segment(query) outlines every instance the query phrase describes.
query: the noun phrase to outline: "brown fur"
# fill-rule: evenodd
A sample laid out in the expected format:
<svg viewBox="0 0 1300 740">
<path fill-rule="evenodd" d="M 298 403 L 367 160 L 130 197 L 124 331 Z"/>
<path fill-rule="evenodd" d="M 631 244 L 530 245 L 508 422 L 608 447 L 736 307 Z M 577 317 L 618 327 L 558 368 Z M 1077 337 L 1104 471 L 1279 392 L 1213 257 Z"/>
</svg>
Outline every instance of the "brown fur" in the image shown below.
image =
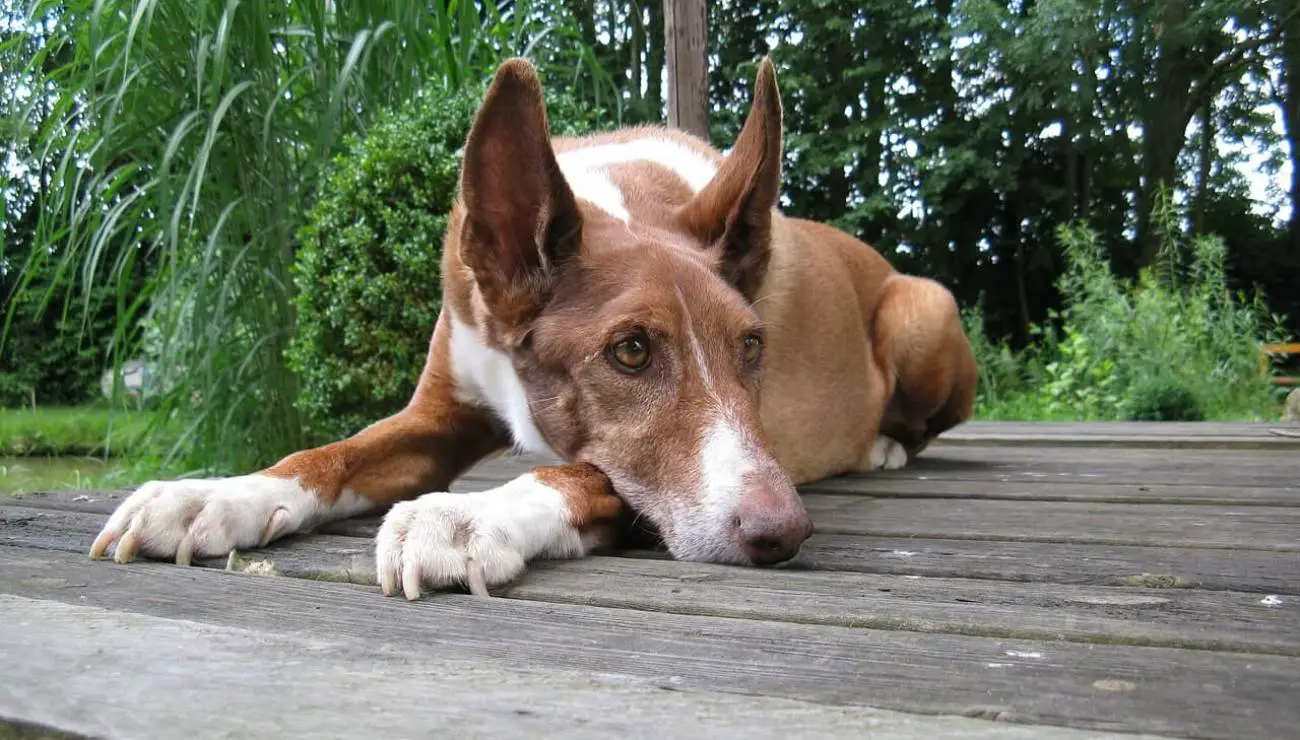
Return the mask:
<svg viewBox="0 0 1300 740">
<path fill-rule="evenodd" d="M 512 358 L 538 428 L 554 451 L 579 466 L 538 470 L 571 498 L 574 522 L 607 522 L 618 514 L 605 475 L 631 507 L 655 524 L 669 543 L 693 557 L 727 560 L 788 558 L 812 530 L 793 485 L 869 468 L 871 451 L 882 429 L 914 455 L 937 435 L 970 417 L 977 375 L 951 293 L 932 281 L 899 274 L 873 249 L 833 227 L 783 216 L 777 211 L 781 154 L 781 104 L 771 63 L 761 64 L 752 111 L 728 158 L 681 131 L 628 129 L 583 139 L 549 139 L 538 77 L 525 61 L 504 63 L 487 95 L 467 144 L 460 198 L 451 215 L 444 251 L 444 313 L 438 320 L 417 390 L 404 410 L 343 441 L 290 456 L 266 472 L 299 477 L 329 501 L 345 488 L 384 504 L 442 488 L 482 457 L 510 443 L 508 430 L 485 410 L 462 399 L 449 363 L 451 332 L 468 329 Z M 720 166 L 717 176 L 697 194 L 667 167 L 638 160 L 609 168 L 633 219 L 627 224 L 573 196 L 557 164 L 556 152 L 642 137 L 650 133 L 694 150 Z M 705 507 L 698 454 L 716 414 L 725 412 L 755 455 L 730 533 L 716 532 L 718 543 L 685 542 Z M 653 363 L 637 374 L 622 373 L 611 363 L 608 347 L 629 335 L 648 338 Z M 761 362 L 744 361 L 747 337 L 761 338 Z M 772 558 L 752 553 L 770 547 Z"/>
</svg>

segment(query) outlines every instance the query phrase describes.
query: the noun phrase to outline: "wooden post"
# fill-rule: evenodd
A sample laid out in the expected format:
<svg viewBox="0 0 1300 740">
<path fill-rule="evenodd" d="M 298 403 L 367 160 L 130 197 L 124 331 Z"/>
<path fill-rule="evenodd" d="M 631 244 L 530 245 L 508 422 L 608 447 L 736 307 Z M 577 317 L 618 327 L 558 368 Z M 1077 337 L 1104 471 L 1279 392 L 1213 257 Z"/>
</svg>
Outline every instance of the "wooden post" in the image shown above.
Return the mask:
<svg viewBox="0 0 1300 740">
<path fill-rule="evenodd" d="M 707 0 L 663 0 L 668 102 L 667 116 L 669 125 L 709 140 L 707 69 Z"/>
</svg>

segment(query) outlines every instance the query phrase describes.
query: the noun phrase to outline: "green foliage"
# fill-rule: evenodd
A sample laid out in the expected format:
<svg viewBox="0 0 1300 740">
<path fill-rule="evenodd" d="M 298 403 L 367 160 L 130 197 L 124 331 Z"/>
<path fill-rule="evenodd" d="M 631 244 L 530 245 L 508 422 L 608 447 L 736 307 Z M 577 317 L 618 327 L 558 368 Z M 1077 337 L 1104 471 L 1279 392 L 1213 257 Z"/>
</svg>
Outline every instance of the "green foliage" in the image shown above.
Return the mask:
<svg viewBox="0 0 1300 740">
<path fill-rule="evenodd" d="M 0 456 L 58 456 L 123 455 L 141 451 L 150 422 L 148 413 L 97 406 L 85 407 L 42 407 L 35 409 L 0 409 Z"/>
<path fill-rule="evenodd" d="M 6 69 L 5 86 L 39 90 L 19 117 L 36 139 L 22 160 L 44 180 L 24 274 L 47 265 L 70 280 L 58 290 L 77 297 L 86 315 L 108 304 L 115 319 L 110 345 L 116 362 L 146 353 L 167 392 L 160 398 L 157 421 L 184 425 L 172 454 L 214 472 L 245 470 L 265 464 L 306 443 L 298 410 L 299 385 L 284 356 L 295 326 L 292 267 L 296 235 L 313 201 L 322 173 L 348 133 L 364 131 L 375 114 L 411 98 L 421 90 L 476 90 L 504 56 L 527 54 L 544 63 L 544 71 L 570 81 L 589 79 L 595 68 L 562 11 L 541 12 L 530 3 L 427 3 L 398 0 L 329 3 L 261 0 L 36 0 L 25 15 L 5 4 L 2 15 L 41 43 L 23 46 L 20 63 Z"/>
<path fill-rule="evenodd" d="M 294 269 L 298 333 L 288 348 L 289 365 L 302 381 L 298 407 L 304 412 L 310 436 L 315 442 L 341 438 L 401 408 L 413 392 L 441 303 L 440 266 L 443 235 L 458 185 L 462 148 L 483 91 L 474 88 L 451 95 L 436 93 L 418 97 L 390 114 L 380 116 L 364 138 L 351 136 L 324 183 L 299 237 Z M 551 95 L 547 107 L 554 134 L 574 134 L 591 130 L 601 114 L 566 96 Z"/>
<path fill-rule="evenodd" d="M 966 307 L 985 295 L 980 318 L 985 378 L 980 412 L 1034 417 L 1121 416 L 1137 405 L 1134 380 L 1167 365 L 1208 416 L 1267 405 L 1246 370 L 1242 336 L 1257 339 L 1268 327 L 1230 317 L 1262 314 L 1258 301 L 1235 298 L 1227 310 L 1217 296 L 1256 284 L 1300 328 L 1300 202 L 1294 202 L 1288 236 L 1281 205 L 1300 198 L 1300 16 L 1293 1 L 1217 0 L 1191 4 L 1085 0 L 893 2 L 889 0 L 717 0 L 708 3 L 711 119 L 715 144 L 730 145 L 747 111 L 756 60 L 769 52 L 777 60 L 786 112 L 784 206 L 789 214 L 835 223 L 874 244 L 898 267 L 942 280 Z M 364 135 L 378 114 L 417 96 L 477 89 L 503 56 L 521 54 L 538 61 L 547 88 L 605 105 L 618 120 L 658 120 L 663 113 L 664 19 L 661 4 L 614 0 L 467 2 L 251 0 L 0 0 L 0 158 L 11 178 L 0 177 L 0 284 L 8 342 L 0 338 L 1 381 L 11 402 L 35 385 L 38 400 L 81 397 L 94 366 L 145 356 L 163 382 L 156 428 L 181 426 L 173 457 L 211 472 L 247 470 L 317 438 L 328 413 L 399 396 L 406 357 L 382 347 L 393 370 L 375 373 L 375 399 L 360 397 L 360 372 L 330 389 L 292 371 L 285 360 L 297 323 L 294 267 L 300 233 L 330 164 L 350 134 Z M 1062 225 L 1084 220 L 1099 249 L 1087 285 L 1068 282 L 1090 257 L 1057 238 Z M 1202 234 L 1223 234 L 1222 282 L 1188 275 Z M 432 296 L 379 316 L 387 327 L 413 326 L 437 307 Z M 1151 247 L 1151 234 L 1187 243 L 1177 271 L 1168 273 Z M 395 274 L 436 266 L 436 242 L 429 251 L 395 250 Z M 1275 177 L 1290 158 L 1293 189 L 1256 195 L 1252 175 Z M 1151 206 L 1165 185 L 1177 195 L 1178 219 L 1161 219 Z M 363 346 L 323 323 L 318 343 L 335 342 L 341 357 Z M 427 328 L 399 344 L 419 357 Z M 349 296 L 347 306 L 379 306 L 376 296 Z M 366 414 L 359 410 L 329 429 L 351 428 Z M 1198 284 L 1215 285 L 1213 301 L 1193 295 Z M 408 214 L 402 228 L 438 229 Z M 1283 109 L 1283 133 L 1274 130 L 1275 104 Z"/>
<path fill-rule="evenodd" d="M 1279 407 L 1273 390 L 1259 372 L 1259 344 L 1283 338 L 1279 317 L 1269 315 L 1261 297 L 1234 294 L 1227 288 L 1223 241 L 1213 237 L 1196 237 L 1188 246 L 1168 238 L 1156 263 L 1131 282 L 1114 276 L 1094 231 L 1077 224 L 1060 231 L 1067 267 L 1057 285 L 1065 301 L 1052 326 L 1034 329 L 1038 342 L 1016 353 L 1004 343 L 988 341 L 978 316 L 968 314 L 967 323 L 981 367 L 982 386 L 976 412 L 981 418 L 1066 419 L 1165 419 L 1169 420 L 1271 418 Z"/>
<path fill-rule="evenodd" d="M 1157 376 L 1139 380 L 1129 389 L 1126 406 L 1128 420 L 1139 421 L 1200 421 L 1204 419 L 1204 414 L 1196 397 L 1190 388 L 1168 377 Z"/>
<path fill-rule="evenodd" d="M 39 292 L 34 290 L 17 293 L 10 307 L 12 319 L 4 352 L 0 354 L 0 407 L 44 406 L 50 404 L 72 404 L 85 402 L 99 395 L 99 376 L 105 369 L 105 354 L 112 335 L 114 320 L 110 311 L 101 309 L 91 316 L 87 326 L 83 326 L 77 311 L 42 310 Z"/>
</svg>

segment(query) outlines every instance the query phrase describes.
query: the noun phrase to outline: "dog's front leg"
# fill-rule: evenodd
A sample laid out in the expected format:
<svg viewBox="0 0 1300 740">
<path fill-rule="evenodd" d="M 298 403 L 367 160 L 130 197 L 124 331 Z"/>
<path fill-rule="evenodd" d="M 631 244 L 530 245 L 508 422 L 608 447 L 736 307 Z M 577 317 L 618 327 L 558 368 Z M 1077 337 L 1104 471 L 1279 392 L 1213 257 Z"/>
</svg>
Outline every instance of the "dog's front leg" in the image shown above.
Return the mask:
<svg viewBox="0 0 1300 740">
<path fill-rule="evenodd" d="M 377 579 L 385 595 L 392 596 L 400 588 L 409 600 L 419 599 L 422 587 L 441 588 L 464 584 L 476 595 L 487 596 L 487 586 L 504 584 L 518 576 L 529 561 L 541 558 L 578 558 L 616 537 L 618 520 L 626 510 L 605 475 L 589 464 L 540 467 L 497 488 L 468 494 L 430 493 L 412 501 L 395 504 L 385 517 L 376 539 Z"/>
<path fill-rule="evenodd" d="M 508 439 L 483 409 L 461 402 L 439 364 L 446 355 L 445 340 L 435 335 L 434 354 L 411 403 L 401 412 L 373 424 L 349 438 L 292 454 L 265 470 L 236 477 L 154 481 L 141 486 L 118 507 L 91 546 L 90 556 L 98 559 L 112 547 L 115 561 L 127 563 L 139 554 L 189 564 L 193 557 L 221 556 L 233 549 L 258 547 L 283 536 L 309 530 L 322 523 L 386 508 L 394 502 L 412 499 L 426 491 L 443 489 L 483 456 L 506 445 Z"/>
</svg>

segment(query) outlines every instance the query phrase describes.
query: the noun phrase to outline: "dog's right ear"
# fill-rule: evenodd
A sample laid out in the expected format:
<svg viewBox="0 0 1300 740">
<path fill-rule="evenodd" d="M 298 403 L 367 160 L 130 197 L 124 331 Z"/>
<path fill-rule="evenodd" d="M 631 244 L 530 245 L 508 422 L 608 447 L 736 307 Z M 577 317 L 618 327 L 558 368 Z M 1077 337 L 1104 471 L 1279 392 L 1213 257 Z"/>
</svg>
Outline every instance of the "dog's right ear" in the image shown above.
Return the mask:
<svg viewBox="0 0 1300 740">
<path fill-rule="evenodd" d="M 524 59 L 512 59 L 501 64 L 479 110 L 467 140 L 461 179 L 461 196 L 466 215 L 459 248 L 462 262 L 471 269 L 490 314 L 508 328 L 519 328 L 547 301 L 557 269 L 579 251 L 582 223 L 577 203 L 561 172 L 550 143 L 548 123 L 541 84 L 534 67 Z"/>
</svg>

